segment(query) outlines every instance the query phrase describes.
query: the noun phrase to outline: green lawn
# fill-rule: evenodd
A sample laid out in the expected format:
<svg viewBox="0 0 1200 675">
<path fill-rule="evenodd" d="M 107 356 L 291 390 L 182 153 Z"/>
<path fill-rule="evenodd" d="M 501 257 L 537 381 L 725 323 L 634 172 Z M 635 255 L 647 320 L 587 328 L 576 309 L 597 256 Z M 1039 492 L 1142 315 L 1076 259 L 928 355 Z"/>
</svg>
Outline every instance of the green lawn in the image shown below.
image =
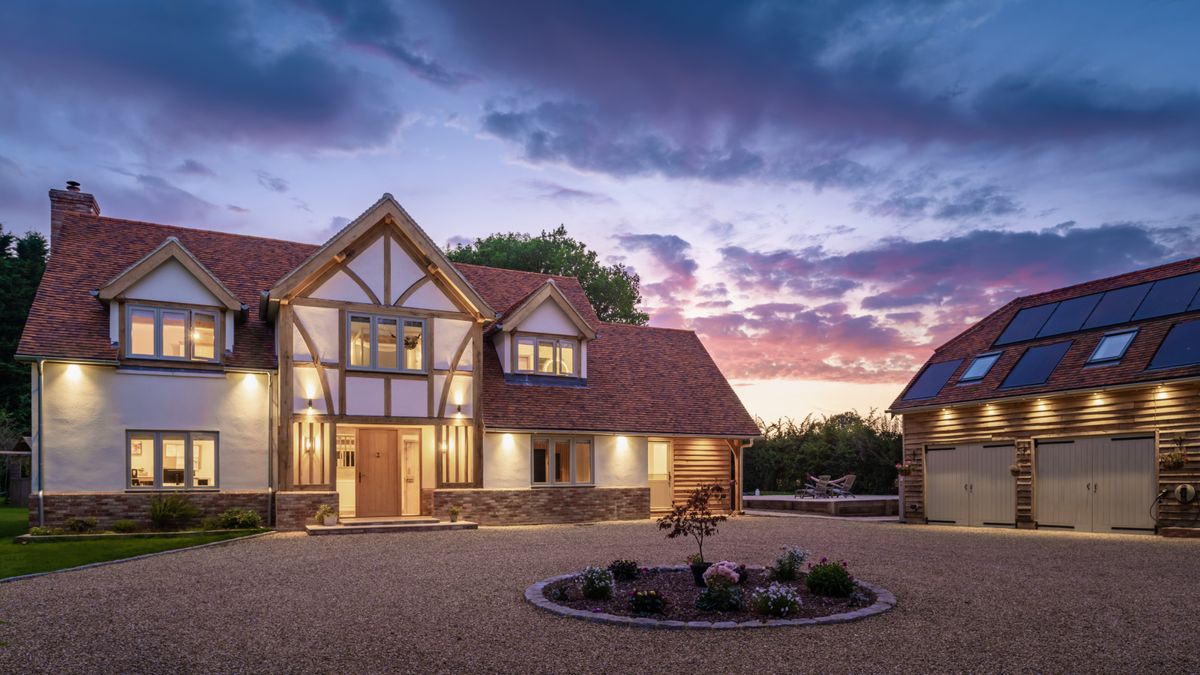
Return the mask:
<svg viewBox="0 0 1200 675">
<path fill-rule="evenodd" d="M 115 560 L 150 553 L 241 537 L 258 531 L 174 537 L 150 537 L 131 539 L 101 540 L 15 544 L 13 538 L 28 531 L 28 510 L 20 507 L 0 507 L 0 578 L 67 568 L 90 563 Z"/>
</svg>

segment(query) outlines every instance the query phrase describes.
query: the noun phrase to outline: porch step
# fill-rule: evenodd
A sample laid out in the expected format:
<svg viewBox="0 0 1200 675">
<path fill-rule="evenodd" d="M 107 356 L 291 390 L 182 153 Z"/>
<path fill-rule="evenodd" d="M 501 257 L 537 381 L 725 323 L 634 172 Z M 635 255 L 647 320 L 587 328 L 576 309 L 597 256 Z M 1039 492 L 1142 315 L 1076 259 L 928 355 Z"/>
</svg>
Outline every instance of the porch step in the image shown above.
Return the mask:
<svg viewBox="0 0 1200 675">
<path fill-rule="evenodd" d="M 339 524 L 354 525 L 371 525 L 421 523 L 435 523 L 440 522 L 436 518 L 425 516 L 376 516 L 374 517 L 347 517 L 339 519 Z"/>
<path fill-rule="evenodd" d="M 477 523 L 466 521 L 451 522 L 432 520 L 415 522 L 410 520 L 401 522 L 363 523 L 340 523 L 332 526 L 318 525 L 307 525 L 305 529 L 308 535 L 313 536 L 352 534 L 448 531 L 451 530 L 474 530 L 479 528 Z"/>
</svg>

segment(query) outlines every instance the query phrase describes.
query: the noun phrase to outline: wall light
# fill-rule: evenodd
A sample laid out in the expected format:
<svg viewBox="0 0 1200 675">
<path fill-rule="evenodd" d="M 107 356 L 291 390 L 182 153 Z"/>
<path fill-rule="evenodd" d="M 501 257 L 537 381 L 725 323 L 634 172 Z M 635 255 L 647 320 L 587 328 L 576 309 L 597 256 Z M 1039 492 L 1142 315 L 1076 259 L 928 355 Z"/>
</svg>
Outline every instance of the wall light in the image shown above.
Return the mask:
<svg viewBox="0 0 1200 675">
<path fill-rule="evenodd" d="M 67 378 L 73 381 L 79 380 L 82 376 L 82 371 L 79 365 L 73 363 L 68 365 L 67 366 L 65 372 Z"/>
<path fill-rule="evenodd" d="M 1164 387 L 1160 385 L 1156 394 L 1156 398 L 1160 400 L 1166 399 L 1170 396 L 1167 391 Z"/>
<path fill-rule="evenodd" d="M 506 433 L 502 435 L 501 444 L 502 449 L 506 451 L 510 451 L 515 449 L 515 441 L 513 435 L 510 433 Z"/>
<path fill-rule="evenodd" d="M 623 452 L 628 450 L 629 446 L 629 439 L 625 436 L 616 436 L 616 446 L 617 450 Z"/>
<path fill-rule="evenodd" d="M 243 387 L 248 390 L 252 390 L 257 389 L 258 383 L 257 377 L 251 373 L 247 373 L 244 378 L 242 382 Z"/>
</svg>

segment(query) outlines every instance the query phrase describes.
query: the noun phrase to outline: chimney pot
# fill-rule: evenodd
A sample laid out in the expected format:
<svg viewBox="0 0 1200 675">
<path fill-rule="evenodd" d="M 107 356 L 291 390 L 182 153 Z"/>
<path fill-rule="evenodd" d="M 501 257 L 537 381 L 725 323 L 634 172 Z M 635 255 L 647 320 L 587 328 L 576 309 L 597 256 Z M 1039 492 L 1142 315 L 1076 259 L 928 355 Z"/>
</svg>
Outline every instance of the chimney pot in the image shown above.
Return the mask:
<svg viewBox="0 0 1200 675">
<path fill-rule="evenodd" d="M 66 182 L 66 190 L 73 192 L 80 192 L 80 183 L 76 181 L 71 180 Z"/>
</svg>

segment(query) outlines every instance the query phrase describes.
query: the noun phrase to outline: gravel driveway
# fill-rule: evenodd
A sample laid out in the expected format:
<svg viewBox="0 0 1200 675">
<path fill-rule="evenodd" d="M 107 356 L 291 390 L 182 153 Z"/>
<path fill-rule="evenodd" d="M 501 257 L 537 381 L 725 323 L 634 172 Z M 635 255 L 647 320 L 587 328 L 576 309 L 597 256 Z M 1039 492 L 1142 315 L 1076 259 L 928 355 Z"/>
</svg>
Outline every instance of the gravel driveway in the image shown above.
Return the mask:
<svg viewBox="0 0 1200 675">
<path fill-rule="evenodd" d="M 651 522 L 487 529 L 463 532 L 318 537 L 284 534 L 126 563 L 0 585 L 0 672 L 270 671 L 409 672 L 787 672 L 1001 670 L 1186 672 L 1199 670 L 1200 541 L 1149 537 L 944 528 L 803 518 L 744 517 L 726 524 L 708 548 L 710 559 L 727 558 L 768 564 L 783 544 L 799 544 L 821 555 L 850 560 L 852 572 L 895 591 L 900 605 L 888 614 L 847 625 L 726 632 L 660 631 L 597 625 L 551 615 L 524 604 L 521 591 L 537 579 L 624 556 L 646 563 L 676 563 L 692 550 L 683 541 L 665 541 Z"/>
</svg>

